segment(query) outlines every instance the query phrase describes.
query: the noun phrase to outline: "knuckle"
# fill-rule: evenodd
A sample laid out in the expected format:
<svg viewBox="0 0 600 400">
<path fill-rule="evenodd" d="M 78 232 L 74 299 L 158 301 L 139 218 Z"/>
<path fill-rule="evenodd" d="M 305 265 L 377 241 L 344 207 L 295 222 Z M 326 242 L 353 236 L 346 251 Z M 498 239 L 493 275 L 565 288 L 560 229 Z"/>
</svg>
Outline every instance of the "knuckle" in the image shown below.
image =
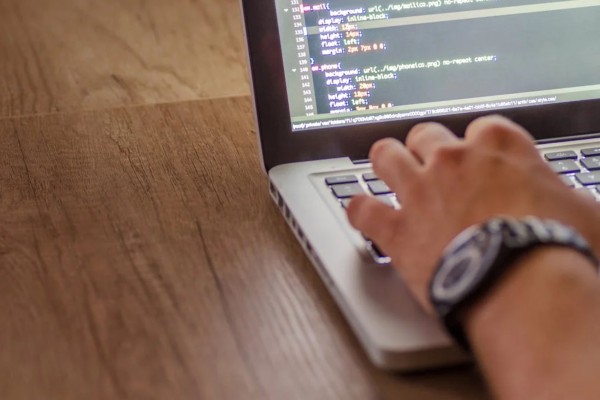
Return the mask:
<svg viewBox="0 0 600 400">
<path fill-rule="evenodd" d="M 441 146 L 433 150 L 432 155 L 432 164 L 433 168 L 440 167 L 444 167 L 452 165 L 456 165 L 461 164 L 464 159 L 466 155 L 466 150 L 464 146 Z"/>
<path fill-rule="evenodd" d="M 374 162 L 380 159 L 386 155 L 389 151 L 392 146 L 395 142 L 395 139 L 390 138 L 386 138 L 380 140 L 373 144 L 370 150 L 369 154 L 369 158 Z"/>
<path fill-rule="evenodd" d="M 526 142 L 525 138 L 529 136 L 521 127 L 509 120 L 500 116 L 494 115 L 477 119 L 470 124 L 467 129 L 466 136 L 474 139 L 474 141 L 482 142 L 500 149 L 504 149 L 510 147 L 518 146 Z"/>
<path fill-rule="evenodd" d="M 440 131 L 447 129 L 442 125 L 435 122 L 426 122 L 415 125 L 409 132 L 406 139 L 406 143 L 408 147 L 412 147 L 416 145 L 422 141 L 426 136 L 422 134 L 426 132 Z"/>
<path fill-rule="evenodd" d="M 490 120 L 480 121 L 479 124 L 475 123 L 474 127 L 478 132 L 478 136 L 486 140 L 501 141 L 505 139 L 510 133 L 506 128 L 506 126 L 497 119 L 488 119 Z"/>
<path fill-rule="evenodd" d="M 388 142 L 388 144 L 383 143 L 371 156 L 371 160 L 373 169 L 376 174 L 380 176 L 384 175 L 384 171 L 388 171 L 399 168 L 402 164 L 402 154 L 398 149 L 393 142 Z"/>
</svg>

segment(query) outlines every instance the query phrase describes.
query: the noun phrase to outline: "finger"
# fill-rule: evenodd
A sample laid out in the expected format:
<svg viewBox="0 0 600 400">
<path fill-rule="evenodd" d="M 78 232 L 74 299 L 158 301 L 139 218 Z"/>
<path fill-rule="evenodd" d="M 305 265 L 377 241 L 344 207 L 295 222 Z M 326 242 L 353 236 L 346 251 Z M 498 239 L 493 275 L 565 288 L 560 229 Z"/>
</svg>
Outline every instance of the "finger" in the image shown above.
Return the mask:
<svg viewBox="0 0 600 400">
<path fill-rule="evenodd" d="M 407 148 L 424 164 L 438 148 L 441 146 L 459 142 L 458 138 L 448 129 L 443 125 L 436 123 L 422 123 L 413 127 L 407 136 L 406 143 Z"/>
<path fill-rule="evenodd" d="M 393 139 L 384 139 L 375 143 L 372 147 L 369 156 L 372 162 L 374 173 L 381 179 L 396 193 L 400 201 L 404 198 L 409 188 L 413 187 L 418 178 L 418 174 L 421 167 L 418 162 L 400 141 Z"/>
<path fill-rule="evenodd" d="M 521 126 L 506 118 L 498 115 L 494 115 L 475 119 L 467 128 L 465 132 L 465 141 L 469 143 L 479 144 L 501 150 L 505 150 L 519 148 L 527 152 L 532 154 L 537 152 L 534 147 L 534 140 L 530 134 Z"/>
<path fill-rule="evenodd" d="M 356 196 L 350 203 L 347 209 L 347 215 L 352 226 L 363 233 L 363 235 L 374 241 L 386 252 L 391 249 L 394 242 L 398 227 L 400 212 L 384 204 L 380 201 L 372 197 L 366 196 Z"/>
</svg>

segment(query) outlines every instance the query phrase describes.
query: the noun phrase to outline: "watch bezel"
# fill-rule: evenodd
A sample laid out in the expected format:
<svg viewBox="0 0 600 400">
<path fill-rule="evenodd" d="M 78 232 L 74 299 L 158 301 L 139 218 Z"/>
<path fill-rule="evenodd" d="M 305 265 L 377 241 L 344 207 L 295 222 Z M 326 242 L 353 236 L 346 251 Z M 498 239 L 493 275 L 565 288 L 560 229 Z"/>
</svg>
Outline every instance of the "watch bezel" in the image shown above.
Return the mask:
<svg viewBox="0 0 600 400">
<path fill-rule="evenodd" d="M 497 259 L 502 243 L 502 234 L 500 230 L 488 229 L 492 224 L 484 226 L 474 226 L 462 232 L 444 253 L 441 263 L 435 274 L 431 284 L 431 297 L 437 307 L 447 306 L 449 308 L 457 304 L 471 293 L 479 284 L 492 264 Z M 465 254 L 470 255 L 478 255 L 476 259 L 472 259 L 472 265 L 468 265 L 471 272 L 463 273 L 451 288 L 445 287 L 446 279 L 454 270 L 464 258 Z M 481 246 L 484 241 L 488 243 L 485 249 Z"/>
<path fill-rule="evenodd" d="M 433 290 L 438 301 L 445 302 L 454 301 L 466 291 L 476 280 L 482 265 L 484 257 L 481 252 L 474 244 L 463 249 L 459 253 L 451 255 L 445 262 L 436 275 L 436 281 L 433 285 Z M 447 281 L 451 281 L 450 285 Z"/>
</svg>

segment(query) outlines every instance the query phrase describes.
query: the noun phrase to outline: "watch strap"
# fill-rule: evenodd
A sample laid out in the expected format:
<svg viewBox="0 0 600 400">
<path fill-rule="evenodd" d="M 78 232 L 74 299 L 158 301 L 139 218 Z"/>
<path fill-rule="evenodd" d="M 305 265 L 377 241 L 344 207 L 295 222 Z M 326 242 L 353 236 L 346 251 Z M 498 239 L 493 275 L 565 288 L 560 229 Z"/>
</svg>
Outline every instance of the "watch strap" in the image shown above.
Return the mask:
<svg viewBox="0 0 600 400">
<path fill-rule="evenodd" d="M 455 303 L 437 302 L 431 288 L 431 300 L 447 330 L 460 346 L 469 351 L 471 348 L 461 320 L 465 310 L 483 297 L 500 279 L 507 270 L 524 254 L 535 248 L 543 246 L 556 246 L 572 248 L 580 253 L 590 260 L 598 272 L 598 260 L 585 239 L 572 228 L 554 220 L 544 220 L 534 217 L 528 217 L 521 219 L 509 217 L 501 217 L 492 219 L 482 224 L 469 228 L 455 238 L 446 249 L 438 267 L 438 273 L 447 258 L 452 254 L 454 249 L 465 242 L 464 232 L 471 236 L 483 232 L 493 235 L 501 235 L 501 243 L 493 261 L 487 267 L 474 286 L 469 288 Z"/>
</svg>

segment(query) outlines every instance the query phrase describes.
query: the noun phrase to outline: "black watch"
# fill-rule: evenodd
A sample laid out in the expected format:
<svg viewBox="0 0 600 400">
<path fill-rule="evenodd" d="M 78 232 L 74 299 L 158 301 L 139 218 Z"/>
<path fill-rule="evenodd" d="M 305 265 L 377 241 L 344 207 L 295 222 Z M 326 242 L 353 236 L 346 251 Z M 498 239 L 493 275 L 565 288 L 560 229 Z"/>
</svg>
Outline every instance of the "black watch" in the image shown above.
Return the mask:
<svg viewBox="0 0 600 400">
<path fill-rule="evenodd" d="M 499 216 L 480 225 L 470 227 L 457 236 L 446 248 L 430 285 L 430 300 L 449 332 L 462 347 L 469 350 L 470 346 L 464 331 L 460 317 L 466 308 L 473 304 L 489 290 L 502 274 L 519 256 L 535 247 L 546 245 L 570 247 L 588 257 L 597 269 L 598 260 L 591 250 L 586 240 L 573 229 L 557 221 L 528 217 L 520 219 Z"/>
</svg>

